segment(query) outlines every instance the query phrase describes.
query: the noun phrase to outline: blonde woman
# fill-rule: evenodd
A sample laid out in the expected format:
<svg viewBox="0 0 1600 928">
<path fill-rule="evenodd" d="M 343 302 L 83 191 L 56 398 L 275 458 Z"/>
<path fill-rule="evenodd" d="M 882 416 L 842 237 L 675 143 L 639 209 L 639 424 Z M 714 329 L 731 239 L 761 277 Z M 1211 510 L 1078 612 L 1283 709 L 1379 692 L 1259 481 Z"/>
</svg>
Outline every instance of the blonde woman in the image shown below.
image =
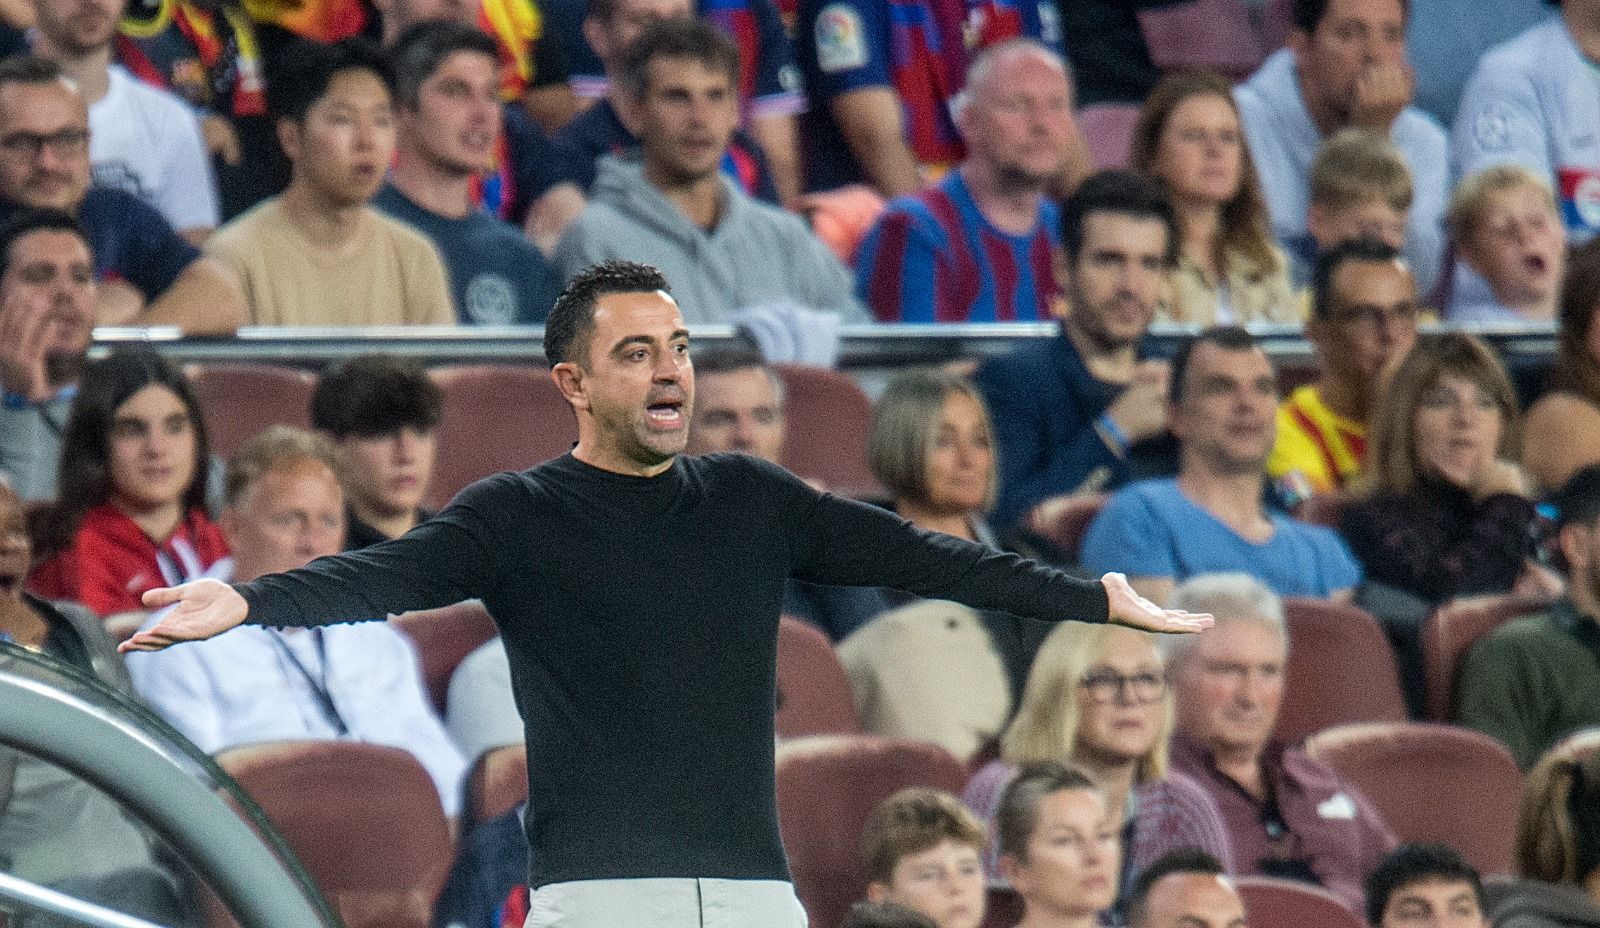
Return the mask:
<svg viewBox="0 0 1600 928">
<path fill-rule="evenodd" d="M 1017 928 L 1093 928 L 1112 905 L 1117 889 L 1121 845 L 1115 815 L 1104 791 L 1079 770 L 1049 761 L 1025 766 L 1000 795 L 995 832 L 1003 874 L 1024 902 L 1024 914 Z"/>
</svg>

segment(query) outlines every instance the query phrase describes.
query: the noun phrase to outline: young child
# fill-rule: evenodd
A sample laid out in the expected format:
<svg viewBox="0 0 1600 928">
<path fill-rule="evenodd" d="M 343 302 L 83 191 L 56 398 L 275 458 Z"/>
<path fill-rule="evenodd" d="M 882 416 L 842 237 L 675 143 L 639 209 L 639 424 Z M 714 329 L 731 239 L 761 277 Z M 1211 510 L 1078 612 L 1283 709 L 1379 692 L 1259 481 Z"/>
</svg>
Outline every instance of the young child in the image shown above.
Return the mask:
<svg viewBox="0 0 1600 928">
<path fill-rule="evenodd" d="M 985 879 L 981 856 L 987 837 L 982 823 L 955 796 L 931 788 L 910 788 L 894 794 L 875 810 L 863 829 L 862 852 L 869 879 L 868 901 L 891 903 L 924 914 L 940 928 L 977 928 L 984 920 L 986 896 Z"/>
<path fill-rule="evenodd" d="M 1554 319 L 1566 262 L 1565 232 L 1552 190 L 1546 182 L 1525 167 L 1507 164 L 1490 167 L 1463 180 L 1456 188 L 1447 215 L 1447 226 L 1459 260 L 1482 277 L 1488 286 L 1488 294 L 1457 293 L 1447 312 L 1450 321 L 1548 321 Z"/>
</svg>

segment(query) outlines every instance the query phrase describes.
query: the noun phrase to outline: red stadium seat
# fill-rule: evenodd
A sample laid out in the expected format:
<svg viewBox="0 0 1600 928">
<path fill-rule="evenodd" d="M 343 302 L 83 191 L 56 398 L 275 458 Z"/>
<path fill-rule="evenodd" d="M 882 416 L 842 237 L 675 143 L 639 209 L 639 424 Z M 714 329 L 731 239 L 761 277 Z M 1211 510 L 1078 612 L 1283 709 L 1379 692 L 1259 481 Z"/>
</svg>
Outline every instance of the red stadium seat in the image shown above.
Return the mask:
<svg viewBox="0 0 1600 928">
<path fill-rule="evenodd" d="M 1242 899 L 1249 924 L 1279 928 L 1366 928 L 1364 921 L 1346 908 L 1339 898 L 1327 890 L 1310 884 L 1263 876 L 1245 876 L 1235 878 L 1235 885 Z"/>
<path fill-rule="evenodd" d="M 269 364 L 228 363 L 190 366 L 186 371 L 205 419 L 211 454 L 224 459 L 229 458 L 249 439 L 273 424 L 304 428 L 310 428 L 310 402 L 315 386 L 315 377 L 307 371 Z"/>
<path fill-rule="evenodd" d="M 444 394 L 444 415 L 438 433 L 438 456 L 429 504 L 437 508 L 447 503 L 456 493 L 477 479 L 504 471 L 521 471 L 569 451 L 577 436 L 575 416 L 543 367 L 524 365 L 473 365 L 437 368 L 431 372 Z"/>
<path fill-rule="evenodd" d="M 496 629 L 491 618 L 480 602 L 474 600 L 436 609 L 410 612 L 395 617 L 392 621 L 415 645 L 425 686 L 436 711 L 444 713 L 450 679 L 456 668 L 467 655 L 496 635 Z"/>
<path fill-rule="evenodd" d="M 1076 119 L 1085 139 L 1094 169 L 1122 169 L 1128 166 L 1134 129 L 1141 111 L 1139 105 L 1106 103 L 1087 106 L 1077 112 Z"/>
<path fill-rule="evenodd" d="M 452 857 L 452 841 L 433 781 L 411 754 L 399 749 L 349 741 L 293 741 L 244 746 L 219 753 L 217 761 L 261 807 L 349 928 L 428 928 L 433 903 L 443 883 Z"/>
<path fill-rule="evenodd" d="M 797 894 L 809 915 L 812 928 L 836 928 L 852 904 L 865 895 L 867 879 L 860 855 L 861 831 L 869 815 L 884 799 L 903 788 L 926 785 L 959 795 L 966 778 L 965 767 L 945 750 L 926 742 L 865 736 L 824 736 L 781 743 L 777 752 L 776 789 L 780 826 Z"/>
<path fill-rule="evenodd" d="M 1431 721 L 1445 722 L 1454 720 L 1457 683 L 1462 664 L 1474 645 L 1497 627 L 1515 618 L 1535 613 L 1544 608 L 1544 603 L 1508 594 L 1467 599 L 1447 604 L 1431 614 L 1422 626 L 1421 643 L 1425 683 L 1426 715 Z"/>
<path fill-rule="evenodd" d="M 1088 528 L 1109 498 L 1109 494 L 1103 492 L 1073 496 L 1054 509 L 1048 521 L 1030 516 L 1029 526 L 1036 533 L 1056 546 L 1068 563 L 1075 562 L 1078 556 L 1082 540 Z"/>
<path fill-rule="evenodd" d="M 465 782 L 465 795 L 459 832 L 466 834 L 474 826 L 498 817 L 510 811 L 528 798 L 527 758 L 525 744 L 515 744 L 493 749 L 484 753 L 472 764 Z"/>
<path fill-rule="evenodd" d="M 1401 841 L 1440 841 L 1458 850 L 1473 867 L 1485 875 L 1513 872 L 1513 840 L 1524 779 L 1508 751 L 1494 739 L 1477 732 L 1453 726 L 1417 723 L 1375 723 L 1340 727 L 1320 733 L 1307 742 L 1307 753 L 1328 765 L 1369 798 Z"/>
<path fill-rule="evenodd" d="M 1137 18 L 1153 63 L 1162 70 L 1207 69 L 1237 79 L 1247 76 L 1266 58 L 1244 0 L 1189 0 L 1178 4 L 1138 10 Z"/>
<path fill-rule="evenodd" d="M 1407 715 L 1392 648 L 1375 618 L 1356 606 L 1324 600 L 1290 598 L 1284 601 L 1290 644 L 1286 689 L 1275 732 L 1277 737 L 1293 744 L 1325 728 L 1361 721 L 1406 721 Z"/>
<path fill-rule="evenodd" d="M 849 680 L 827 637 L 810 624 L 790 616 L 780 619 L 777 649 L 778 704 L 776 715 L 777 734 L 783 738 L 830 734 L 859 734 L 861 730 Z"/>
<path fill-rule="evenodd" d="M 852 378 L 839 372 L 812 366 L 781 364 L 775 366 L 784 383 L 787 432 L 783 463 L 789 470 L 804 478 L 820 481 L 828 490 L 845 495 L 864 496 L 878 492 L 877 482 L 866 465 L 867 438 L 872 412 L 872 403 Z"/>
</svg>

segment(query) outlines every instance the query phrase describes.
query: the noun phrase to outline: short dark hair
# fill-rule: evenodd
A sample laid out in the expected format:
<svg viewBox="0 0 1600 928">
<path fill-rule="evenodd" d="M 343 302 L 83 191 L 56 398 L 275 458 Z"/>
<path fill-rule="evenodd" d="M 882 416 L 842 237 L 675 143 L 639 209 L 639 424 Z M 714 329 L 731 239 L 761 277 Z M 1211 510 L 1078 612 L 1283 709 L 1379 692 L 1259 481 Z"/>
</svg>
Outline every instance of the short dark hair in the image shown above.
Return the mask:
<svg viewBox="0 0 1600 928">
<path fill-rule="evenodd" d="M 1165 259 L 1169 267 L 1177 264 L 1180 246 L 1180 240 L 1176 215 L 1160 184 L 1145 176 L 1122 170 L 1105 170 L 1090 176 L 1062 203 L 1060 224 L 1062 246 L 1070 263 L 1075 263 L 1083 245 L 1084 227 L 1089 216 L 1099 213 L 1112 213 L 1138 219 L 1156 220 L 1163 224 L 1167 232 Z"/>
<path fill-rule="evenodd" d="M 310 416 L 313 427 L 339 440 L 352 436 L 365 438 L 388 435 L 407 427 L 426 432 L 438 427 L 443 415 L 443 395 L 420 361 L 386 354 L 368 354 L 352 358 L 332 368 L 319 379 L 311 400 Z"/>
<path fill-rule="evenodd" d="M 1549 500 L 1557 512 L 1556 520 L 1559 526 L 1575 525 L 1593 525 L 1600 516 L 1600 464 L 1592 464 L 1575 472 Z"/>
<path fill-rule="evenodd" d="M 21 239 L 38 231 L 57 231 L 72 234 L 82 241 L 86 247 L 90 247 L 89 237 L 81 224 L 75 217 L 63 211 L 55 209 L 24 209 L 15 213 L 0 225 L 0 277 L 9 269 L 12 247 Z"/>
<path fill-rule="evenodd" d="M 26 54 L 7 57 L 0 61 L 0 87 L 12 83 L 36 86 L 65 81 L 65 76 L 59 64 L 54 61 L 31 54 Z"/>
<path fill-rule="evenodd" d="M 733 89 L 738 91 L 740 67 L 739 51 L 732 39 L 720 27 L 699 18 L 686 17 L 659 20 L 650 24 L 640 36 L 623 51 L 618 74 L 621 89 L 631 98 L 641 98 L 648 88 L 649 66 L 655 60 L 665 58 L 688 59 L 727 76 Z"/>
<path fill-rule="evenodd" d="M 696 352 L 693 359 L 696 375 L 719 374 L 730 373 L 755 368 L 769 370 L 770 366 L 758 350 L 747 345 L 737 343 L 729 346 L 710 348 L 703 352 Z"/>
<path fill-rule="evenodd" d="M 1310 34 L 1315 30 L 1327 13 L 1331 0 L 1291 0 L 1291 21 L 1294 28 Z M 1410 4 L 1409 0 L 1399 0 L 1403 20 L 1409 20 Z"/>
<path fill-rule="evenodd" d="M 353 70 L 367 71 L 377 77 L 393 96 L 395 89 L 394 77 L 387 61 L 377 46 L 368 40 L 357 37 L 326 45 L 299 38 L 291 41 L 268 60 L 266 89 L 267 109 L 274 119 L 288 119 L 301 123 L 310 108 L 325 95 L 334 78 L 342 72 Z"/>
<path fill-rule="evenodd" d="M 670 294 L 670 289 L 664 276 L 654 267 L 627 261 L 611 260 L 585 269 L 570 281 L 555 302 L 545 323 L 543 344 L 547 362 L 552 366 L 571 360 L 581 364 L 586 361 L 586 343 L 593 326 L 594 311 L 600 297 L 608 294 L 661 292 Z"/>
<path fill-rule="evenodd" d="M 1171 361 L 1169 387 L 1169 402 L 1176 406 L 1183 397 L 1184 379 L 1194 350 L 1202 344 L 1211 344 L 1226 351 L 1237 352 L 1248 351 L 1258 348 L 1259 344 L 1254 336 L 1241 326 L 1214 326 L 1184 339 L 1179 345 Z"/>
<path fill-rule="evenodd" d="M 498 65 L 498 53 L 494 40 L 481 30 L 461 23 L 444 21 L 428 21 L 412 25 L 401 33 L 389 51 L 389 60 L 394 78 L 394 92 L 398 105 L 414 111 L 419 104 L 421 86 L 434 75 L 446 59 L 453 54 L 464 52 L 485 55 Z"/>
<path fill-rule="evenodd" d="M 1212 854 L 1197 848 L 1181 848 L 1162 855 L 1142 871 L 1129 890 L 1125 904 L 1126 922 L 1132 928 L 1138 928 L 1148 914 L 1146 908 L 1149 894 L 1156 883 L 1168 876 L 1176 874 L 1193 874 L 1205 876 L 1222 876 L 1227 871 Z"/>
<path fill-rule="evenodd" d="M 1009 854 L 1019 859 L 1025 859 L 1027 846 L 1037 828 L 1039 806 L 1044 797 L 1065 790 L 1085 790 L 1097 793 L 1102 792 L 1082 771 L 1054 761 L 1024 763 L 1002 791 L 997 806 L 994 828 L 998 853 Z"/>
<path fill-rule="evenodd" d="M 919 912 L 895 904 L 883 902 L 857 902 L 850 910 L 838 928 L 937 928 L 937 924 L 929 917 Z"/>
<path fill-rule="evenodd" d="M 1401 260 L 1401 252 L 1386 243 L 1369 237 L 1362 237 L 1342 242 L 1318 254 L 1314 265 L 1312 283 L 1312 318 L 1327 320 L 1332 316 L 1332 283 L 1340 266 L 1348 262 L 1364 262 L 1385 263 Z"/>
<path fill-rule="evenodd" d="M 1369 925 L 1380 926 L 1389 901 L 1395 892 L 1418 883 L 1435 881 L 1468 883 L 1473 890 L 1480 912 L 1487 913 L 1487 903 L 1480 875 L 1457 851 L 1441 843 L 1405 843 L 1397 847 L 1382 859 L 1366 880 L 1366 913 Z"/>
</svg>

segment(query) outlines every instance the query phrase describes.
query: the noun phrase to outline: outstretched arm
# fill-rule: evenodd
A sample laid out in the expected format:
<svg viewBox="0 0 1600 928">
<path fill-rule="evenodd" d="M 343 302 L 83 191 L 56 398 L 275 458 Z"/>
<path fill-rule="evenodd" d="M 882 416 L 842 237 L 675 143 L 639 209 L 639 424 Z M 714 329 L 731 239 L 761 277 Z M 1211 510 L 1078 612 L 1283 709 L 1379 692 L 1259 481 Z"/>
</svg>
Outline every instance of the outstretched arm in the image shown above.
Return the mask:
<svg viewBox="0 0 1600 928">
<path fill-rule="evenodd" d="M 207 639 L 238 626 L 248 616 L 248 606 L 243 596 L 229 585 L 218 580 L 206 578 L 170 588 L 159 588 L 148 591 L 142 596 L 143 605 L 152 610 L 175 606 L 169 614 L 152 627 L 136 634 L 119 645 L 119 651 L 157 651 L 179 642 Z"/>
<path fill-rule="evenodd" d="M 1152 632 L 1175 633 L 1199 632 L 1215 624 L 1210 614 L 1196 614 L 1178 610 L 1165 609 L 1137 593 L 1122 573 L 1108 573 L 1099 578 L 1108 596 L 1108 615 L 1111 623 Z"/>
</svg>

